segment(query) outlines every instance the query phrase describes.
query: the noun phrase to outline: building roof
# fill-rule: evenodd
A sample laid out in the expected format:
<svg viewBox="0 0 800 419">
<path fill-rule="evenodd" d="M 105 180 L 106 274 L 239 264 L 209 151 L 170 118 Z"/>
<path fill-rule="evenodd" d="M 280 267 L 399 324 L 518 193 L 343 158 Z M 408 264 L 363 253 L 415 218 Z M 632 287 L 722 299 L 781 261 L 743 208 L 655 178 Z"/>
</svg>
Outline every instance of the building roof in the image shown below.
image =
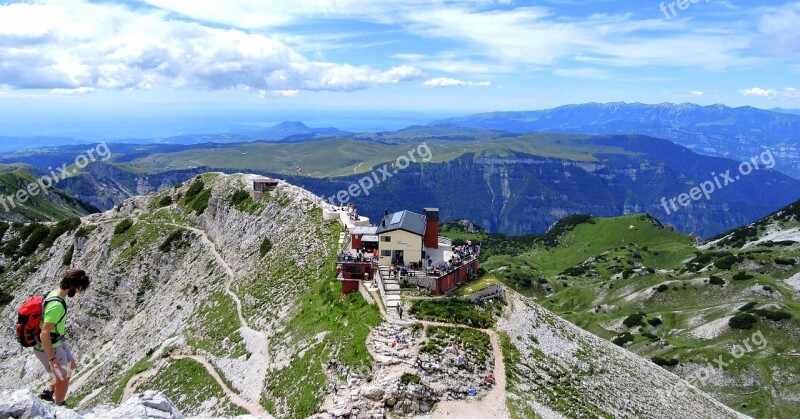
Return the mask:
<svg viewBox="0 0 800 419">
<path fill-rule="evenodd" d="M 350 231 L 351 234 L 371 235 L 375 235 L 378 227 L 374 226 L 355 226 L 357 227 L 353 227 Z"/>
<path fill-rule="evenodd" d="M 426 227 L 426 220 L 425 216 L 405 210 L 399 212 L 391 213 L 384 216 L 380 226 L 377 229 L 377 233 L 380 234 L 396 230 L 404 230 L 420 236 L 424 236 Z"/>
</svg>

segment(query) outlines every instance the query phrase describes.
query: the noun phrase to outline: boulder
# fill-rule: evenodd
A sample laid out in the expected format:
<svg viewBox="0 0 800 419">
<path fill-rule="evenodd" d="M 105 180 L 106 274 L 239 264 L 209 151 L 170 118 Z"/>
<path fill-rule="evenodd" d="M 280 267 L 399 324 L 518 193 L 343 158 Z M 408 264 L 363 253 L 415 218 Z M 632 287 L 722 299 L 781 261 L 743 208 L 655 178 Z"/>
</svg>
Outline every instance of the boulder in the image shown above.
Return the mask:
<svg viewBox="0 0 800 419">
<path fill-rule="evenodd" d="M 54 414 L 50 412 L 46 404 L 36 396 L 27 390 L 19 390 L 14 392 L 3 392 L 0 396 L 0 419 L 17 418 L 23 419 L 34 418 L 55 418 Z"/>
<path fill-rule="evenodd" d="M 384 394 L 383 388 L 376 386 L 369 386 L 371 387 L 366 387 L 361 390 L 361 395 L 366 398 L 375 401 L 379 401 L 383 398 Z"/>
</svg>

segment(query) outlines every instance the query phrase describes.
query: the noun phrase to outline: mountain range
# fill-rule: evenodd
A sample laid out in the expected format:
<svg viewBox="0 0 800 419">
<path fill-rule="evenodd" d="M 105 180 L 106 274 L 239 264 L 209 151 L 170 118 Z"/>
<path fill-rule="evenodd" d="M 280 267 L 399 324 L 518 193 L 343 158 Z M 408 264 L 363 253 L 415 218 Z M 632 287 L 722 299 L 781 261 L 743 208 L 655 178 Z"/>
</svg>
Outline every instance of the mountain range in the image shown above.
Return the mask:
<svg viewBox="0 0 800 419">
<path fill-rule="evenodd" d="M 666 139 L 702 154 L 746 161 L 768 149 L 777 157 L 777 169 L 796 178 L 800 177 L 800 138 L 800 115 L 774 112 L 750 107 L 731 108 L 723 105 L 702 106 L 688 103 L 680 104 L 663 103 L 655 105 L 619 102 L 615 103 L 593 103 L 564 106 L 547 110 L 485 113 L 431 122 L 432 127 L 443 124 L 520 133 L 531 132 L 547 132 L 593 134 L 637 134 Z"/>
</svg>

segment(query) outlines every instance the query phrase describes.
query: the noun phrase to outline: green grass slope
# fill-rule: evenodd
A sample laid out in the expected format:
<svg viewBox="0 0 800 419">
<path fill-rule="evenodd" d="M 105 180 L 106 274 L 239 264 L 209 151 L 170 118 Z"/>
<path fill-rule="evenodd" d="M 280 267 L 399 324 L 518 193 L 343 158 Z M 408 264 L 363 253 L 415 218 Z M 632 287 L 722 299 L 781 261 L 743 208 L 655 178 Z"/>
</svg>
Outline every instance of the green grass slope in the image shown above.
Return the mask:
<svg viewBox="0 0 800 419">
<path fill-rule="evenodd" d="M 491 275 L 526 294 L 536 297 L 542 305 L 581 327 L 646 357 L 681 376 L 733 408 L 755 417 L 793 418 L 800 416 L 800 367 L 797 362 L 800 327 L 800 260 L 797 256 L 800 244 L 792 239 L 799 228 L 800 204 L 794 204 L 765 219 L 726 234 L 706 243 L 696 243 L 693 237 L 676 233 L 648 215 L 640 214 L 608 219 L 585 216 L 571 216 L 554 225 L 551 230 L 520 251 L 492 254 L 482 266 Z"/>
<path fill-rule="evenodd" d="M 19 221 L 46 221 L 55 222 L 75 217 L 79 217 L 96 211 L 94 208 L 57 189 L 48 189 L 46 194 L 37 189 L 37 194 L 33 195 L 26 194 L 23 202 L 15 197 L 11 199 L 18 191 L 27 189 L 30 184 L 37 185 L 37 179 L 23 168 L 12 168 L 14 169 L 0 174 L 0 196 L 4 202 L 0 207 L 0 219 Z M 9 169 L 14 166 L 3 165 Z"/>
</svg>

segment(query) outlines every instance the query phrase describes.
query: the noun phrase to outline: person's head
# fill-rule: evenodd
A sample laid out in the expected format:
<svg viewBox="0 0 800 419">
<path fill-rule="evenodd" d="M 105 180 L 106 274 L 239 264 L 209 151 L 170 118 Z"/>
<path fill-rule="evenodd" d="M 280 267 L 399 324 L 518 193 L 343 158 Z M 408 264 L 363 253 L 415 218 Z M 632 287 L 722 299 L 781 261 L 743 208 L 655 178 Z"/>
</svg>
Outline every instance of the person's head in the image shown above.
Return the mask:
<svg viewBox="0 0 800 419">
<path fill-rule="evenodd" d="M 90 280 L 85 271 L 78 269 L 70 269 L 65 272 L 60 283 L 60 288 L 63 290 L 68 290 L 68 296 L 73 297 L 76 293 L 85 291 L 90 286 Z"/>
</svg>

